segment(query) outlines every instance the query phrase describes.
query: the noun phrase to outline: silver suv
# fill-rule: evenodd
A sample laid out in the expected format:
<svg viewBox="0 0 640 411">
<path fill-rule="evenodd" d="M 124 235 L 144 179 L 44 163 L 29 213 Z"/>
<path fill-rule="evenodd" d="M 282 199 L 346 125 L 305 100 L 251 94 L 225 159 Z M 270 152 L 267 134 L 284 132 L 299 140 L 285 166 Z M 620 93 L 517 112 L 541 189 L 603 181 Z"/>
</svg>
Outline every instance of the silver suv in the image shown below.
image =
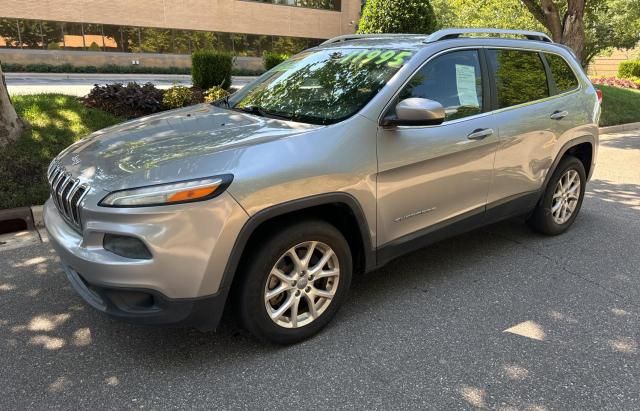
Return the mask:
<svg viewBox="0 0 640 411">
<path fill-rule="evenodd" d="M 45 205 L 45 223 L 71 284 L 88 304 L 115 317 L 147 324 L 183 324 L 214 330 L 228 304 L 246 329 L 263 340 L 287 344 L 312 336 L 329 322 L 346 298 L 353 273 L 369 272 L 397 257 L 446 237 L 513 216 L 525 216 L 532 229 L 554 236 L 570 228 L 580 210 L 586 183 L 594 169 L 598 144 L 599 96 L 570 51 L 539 32 L 449 29 L 429 35 L 341 36 L 301 53 L 269 71 L 227 99 L 150 116 L 96 132 L 65 150 L 52 163 L 48 172 L 52 195 Z M 467 36 L 473 31 L 491 36 Z"/>
</svg>

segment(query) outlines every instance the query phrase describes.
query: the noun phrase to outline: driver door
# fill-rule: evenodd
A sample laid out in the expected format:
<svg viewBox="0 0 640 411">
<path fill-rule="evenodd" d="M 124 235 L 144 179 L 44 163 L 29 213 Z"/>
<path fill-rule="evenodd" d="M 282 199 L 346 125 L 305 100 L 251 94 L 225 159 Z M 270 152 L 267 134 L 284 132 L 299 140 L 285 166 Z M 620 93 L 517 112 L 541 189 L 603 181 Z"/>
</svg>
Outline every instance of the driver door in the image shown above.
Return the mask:
<svg viewBox="0 0 640 411">
<path fill-rule="evenodd" d="M 426 98 L 440 103 L 445 107 L 446 116 L 443 124 L 432 126 L 408 126 L 380 127 L 377 135 L 378 159 L 377 193 L 378 197 L 378 247 L 402 248 L 405 252 L 411 241 L 453 223 L 472 218 L 482 219 L 484 213 L 493 172 L 494 160 L 498 143 L 498 130 L 492 114 L 488 113 L 490 104 L 487 73 L 478 50 L 466 49 L 448 52 L 435 57 L 419 69 L 401 91 L 396 101 L 392 102 L 391 113 L 397 102 L 410 97 Z"/>
</svg>

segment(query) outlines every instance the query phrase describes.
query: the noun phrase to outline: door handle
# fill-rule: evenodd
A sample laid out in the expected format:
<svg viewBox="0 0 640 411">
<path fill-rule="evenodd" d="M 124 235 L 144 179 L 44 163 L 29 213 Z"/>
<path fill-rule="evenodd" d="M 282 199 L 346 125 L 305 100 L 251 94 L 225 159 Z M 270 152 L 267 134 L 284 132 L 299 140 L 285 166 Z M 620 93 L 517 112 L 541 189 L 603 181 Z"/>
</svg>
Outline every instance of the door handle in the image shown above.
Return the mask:
<svg viewBox="0 0 640 411">
<path fill-rule="evenodd" d="M 493 134 L 494 130 L 490 128 L 485 128 L 487 129 L 477 129 L 475 130 L 467 136 L 468 139 L 473 140 L 480 140 L 485 138 Z"/>
<path fill-rule="evenodd" d="M 555 120 L 559 120 L 563 119 L 569 115 L 570 114 L 566 111 L 555 111 L 555 112 L 551 114 L 550 119 Z"/>
</svg>

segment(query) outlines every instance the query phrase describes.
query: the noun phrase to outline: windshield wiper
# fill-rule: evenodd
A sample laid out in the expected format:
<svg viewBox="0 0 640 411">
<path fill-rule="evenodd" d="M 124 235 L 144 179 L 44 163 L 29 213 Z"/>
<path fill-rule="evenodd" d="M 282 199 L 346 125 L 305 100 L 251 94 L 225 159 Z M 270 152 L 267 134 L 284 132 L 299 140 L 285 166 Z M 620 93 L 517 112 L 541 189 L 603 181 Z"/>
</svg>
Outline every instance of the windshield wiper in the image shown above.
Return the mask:
<svg viewBox="0 0 640 411">
<path fill-rule="evenodd" d="M 292 120 L 294 116 L 284 113 L 270 111 L 262 107 L 258 106 L 251 106 L 237 107 L 237 106 L 233 108 L 250 114 L 257 115 L 263 117 L 285 120 Z"/>
</svg>

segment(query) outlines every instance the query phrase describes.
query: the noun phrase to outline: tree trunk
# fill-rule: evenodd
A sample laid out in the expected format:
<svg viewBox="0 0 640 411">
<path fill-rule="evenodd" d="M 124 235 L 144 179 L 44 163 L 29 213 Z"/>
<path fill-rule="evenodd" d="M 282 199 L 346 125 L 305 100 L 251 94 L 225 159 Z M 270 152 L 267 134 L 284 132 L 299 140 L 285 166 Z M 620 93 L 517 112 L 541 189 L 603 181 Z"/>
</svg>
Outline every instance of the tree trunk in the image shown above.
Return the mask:
<svg viewBox="0 0 640 411">
<path fill-rule="evenodd" d="M 562 39 L 562 43 L 574 50 L 579 61 L 582 61 L 584 52 L 585 44 L 584 18 L 585 0 L 569 0 L 567 12 L 564 17 Z"/>
<path fill-rule="evenodd" d="M 553 41 L 568 46 L 573 50 L 580 61 L 582 61 L 585 47 L 584 16 L 585 4 L 586 0 L 567 0 L 567 11 L 562 19 L 560 15 L 560 10 L 557 6 L 555 0 L 521 0 L 524 5 L 537 20 L 548 29 L 551 34 Z"/>
<path fill-rule="evenodd" d="M 23 121 L 17 114 L 11 103 L 7 90 L 4 75 L 0 67 L 0 147 L 6 146 L 8 144 L 15 141 L 27 127 Z"/>
</svg>

